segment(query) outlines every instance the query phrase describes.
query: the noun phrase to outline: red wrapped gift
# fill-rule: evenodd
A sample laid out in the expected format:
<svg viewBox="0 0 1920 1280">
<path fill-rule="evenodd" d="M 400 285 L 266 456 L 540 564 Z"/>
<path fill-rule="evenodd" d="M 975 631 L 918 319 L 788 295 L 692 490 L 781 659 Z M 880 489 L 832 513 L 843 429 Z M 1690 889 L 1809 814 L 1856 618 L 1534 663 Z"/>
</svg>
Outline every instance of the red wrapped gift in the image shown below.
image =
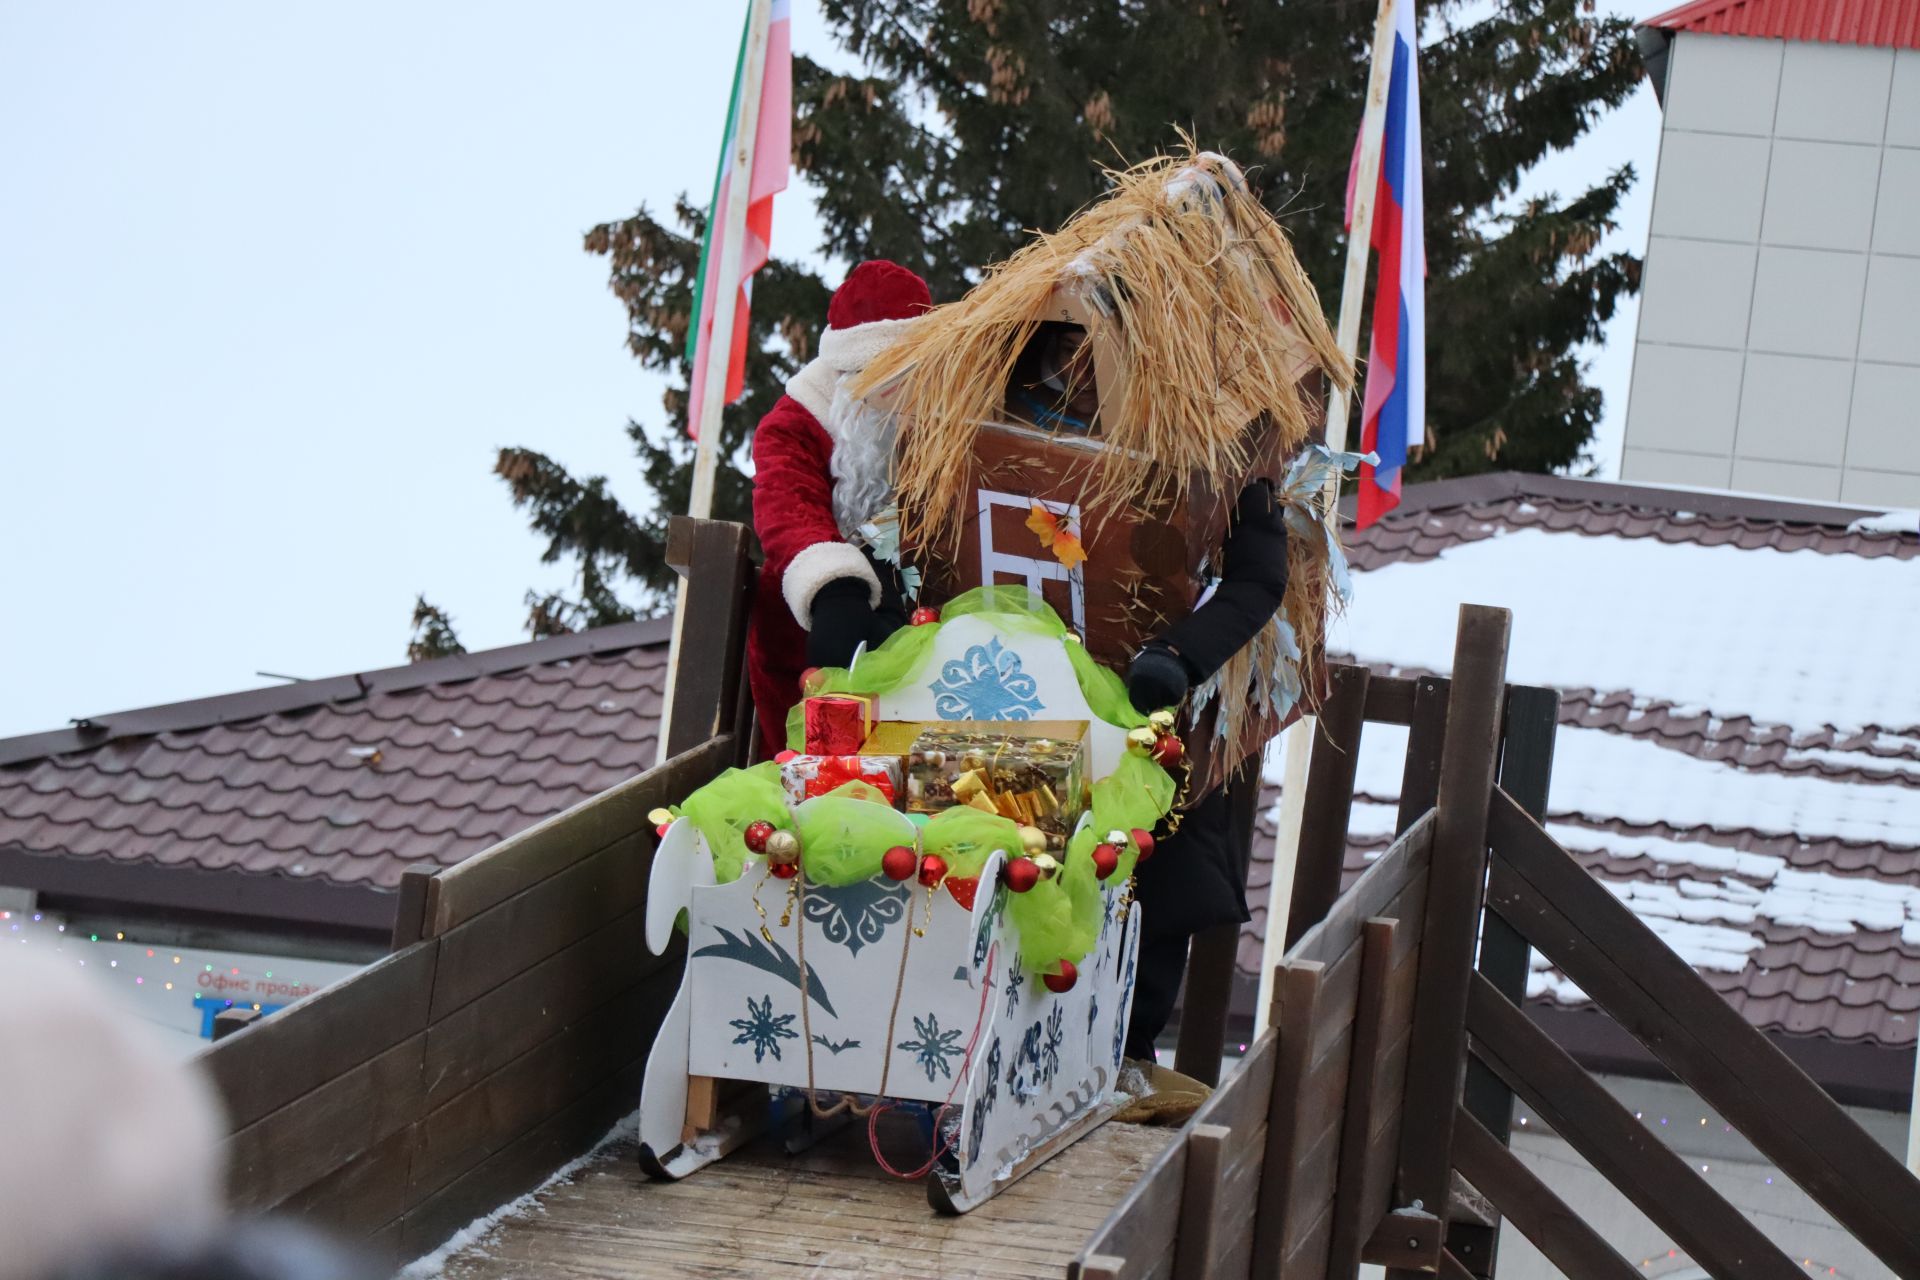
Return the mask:
<svg viewBox="0 0 1920 1280">
<path fill-rule="evenodd" d="M 897 757 L 846 755 L 800 755 L 781 764 L 781 778 L 788 795 L 797 802 L 828 793 L 850 781 L 858 781 L 877 788 L 896 809 L 903 791 L 903 761 Z"/>
<path fill-rule="evenodd" d="M 807 754 L 823 756 L 849 756 L 857 754 L 874 726 L 876 715 L 875 699 L 861 695 L 836 693 L 808 697 L 804 704 L 804 748 Z"/>
</svg>

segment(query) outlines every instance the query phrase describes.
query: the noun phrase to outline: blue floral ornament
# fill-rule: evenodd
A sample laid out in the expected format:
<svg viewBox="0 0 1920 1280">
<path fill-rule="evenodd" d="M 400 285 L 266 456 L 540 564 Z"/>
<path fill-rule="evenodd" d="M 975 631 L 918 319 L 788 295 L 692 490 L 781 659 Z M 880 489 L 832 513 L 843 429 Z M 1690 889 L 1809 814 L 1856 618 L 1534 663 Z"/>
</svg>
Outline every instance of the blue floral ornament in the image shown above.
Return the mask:
<svg viewBox="0 0 1920 1280">
<path fill-rule="evenodd" d="M 730 1025 L 742 1033 L 731 1042 L 737 1045 L 752 1045 L 755 1061 L 758 1065 L 769 1051 L 777 1061 L 781 1059 L 780 1039 L 798 1039 L 798 1034 L 790 1028 L 796 1014 L 773 1015 L 770 993 L 759 1002 L 748 997 L 748 1016 L 744 1019 L 730 1020 Z"/>
<path fill-rule="evenodd" d="M 823 937 L 829 942 L 845 946 L 853 956 L 865 945 L 879 942 L 889 926 L 905 918 L 908 890 L 870 879 L 838 887 L 812 886 L 804 898 L 803 914 L 806 919 L 820 925 Z"/>
<path fill-rule="evenodd" d="M 1037 681 L 1023 670 L 1019 653 L 1004 648 L 997 636 L 986 644 L 970 646 L 961 658 L 944 662 L 938 679 L 927 687 L 935 694 L 935 708 L 938 718 L 953 720 L 1028 720 L 1045 708 L 1037 696 Z"/>
<path fill-rule="evenodd" d="M 902 1041 L 896 1047 L 914 1054 L 917 1062 L 931 1084 L 937 1076 L 951 1079 L 951 1069 L 948 1059 L 963 1055 L 964 1050 L 959 1043 L 961 1029 L 941 1030 L 936 1015 L 930 1012 L 925 1019 L 915 1016 L 913 1020 L 917 1038 Z"/>
</svg>

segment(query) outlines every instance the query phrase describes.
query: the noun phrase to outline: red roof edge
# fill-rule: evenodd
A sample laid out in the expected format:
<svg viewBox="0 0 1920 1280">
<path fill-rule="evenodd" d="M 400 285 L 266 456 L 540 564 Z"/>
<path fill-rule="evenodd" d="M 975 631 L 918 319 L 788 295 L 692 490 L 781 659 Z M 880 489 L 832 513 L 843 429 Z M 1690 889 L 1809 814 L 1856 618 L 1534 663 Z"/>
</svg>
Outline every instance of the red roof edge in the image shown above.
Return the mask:
<svg viewBox="0 0 1920 1280">
<path fill-rule="evenodd" d="M 1889 48 L 1920 49 L 1920 0 L 1697 0 L 1643 21 L 1642 28 Z"/>
<path fill-rule="evenodd" d="M 432 685 L 449 684 L 579 657 L 668 643 L 672 634 L 670 617 L 624 623 L 571 634 L 399 666 L 93 716 L 76 721 L 74 727 L 0 739 L 0 766 L 72 751 L 92 749 L 118 739 L 201 728 L 361 699 L 375 692 L 405 692 Z"/>
</svg>

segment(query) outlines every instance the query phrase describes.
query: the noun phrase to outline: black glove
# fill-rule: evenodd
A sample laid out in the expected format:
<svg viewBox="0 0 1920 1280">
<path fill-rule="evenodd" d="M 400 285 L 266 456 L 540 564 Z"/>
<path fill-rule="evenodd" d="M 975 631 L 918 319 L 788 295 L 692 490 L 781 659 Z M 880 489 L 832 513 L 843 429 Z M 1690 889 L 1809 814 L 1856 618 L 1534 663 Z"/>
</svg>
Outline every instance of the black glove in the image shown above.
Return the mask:
<svg viewBox="0 0 1920 1280">
<path fill-rule="evenodd" d="M 1127 675 L 1127 686 L 1130 701 L 1135 710 L 1144 714 L 1178 705 L 1186 695 L 1192 682 L 1192 675 L 1183 659 L 1166 643 L 1157 640 L 1147 643 L 1131 660 Z"/>
<path fill-rule="evenodd" d="M 869 583 L 859 578 L 837 578 L 821 587 L 814 596 L 807 645 L 807 664 L 818 667 L 845 667 L 850 663 L 858 646 L 869 639 L 874 620 Z"/>
<path fill-rule="evenodd" d="M 1183 660 L 1194 684 L 1211 677 L 1270 621 L 1282 606 L 1287 580 L 1287 535 L 1283 510 L 1270 483 L 1257 479 L 1240 493 L 1222 550 L 1221 579 L 1208 601 L 1169 628 L 1163 638 Z"/>
</svg>

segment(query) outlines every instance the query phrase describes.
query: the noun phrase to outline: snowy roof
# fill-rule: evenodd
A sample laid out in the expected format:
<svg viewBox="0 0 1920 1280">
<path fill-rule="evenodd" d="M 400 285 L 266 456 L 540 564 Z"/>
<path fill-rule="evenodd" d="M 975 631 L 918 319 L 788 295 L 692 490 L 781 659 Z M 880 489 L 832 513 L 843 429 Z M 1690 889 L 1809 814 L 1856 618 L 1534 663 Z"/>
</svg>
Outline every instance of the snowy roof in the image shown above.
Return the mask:
<svg viewBox="0 0 1920 1280">
<path fill-rule="evenodd" d="M 1514 610 L 1509 679 L 1563 693 L 1548 817 L 1551 833 L 1761 1028 L 1910 1050 L 1920 1029 L 1920 678 L 1911 642 L 1920 624 L 1920 537 L 1902 520 L 1877 533 L 1859 510 L 1510 474 L 1409 487 L 1402 509 L 1366 533 L 1346 532 L 1357 575 L 1355 603 L 1328 637 L 1333 653 L 1391 675 L 1446 673 L 1461 602 L 1494 604 Z M 1350 875 L 1387 845 L 1393 823 L 1407 731 L 1370 724 L 1363 738 L 1350 840 Z M 1585 994 L 1544 966 L 1529 983 L 1535 1000 L 1584 1008 Z M 1254 922 L 1240 952 L 1243 972 L 1256 972 L 1268 866 L 1255 866 Z"/>
</svg>

